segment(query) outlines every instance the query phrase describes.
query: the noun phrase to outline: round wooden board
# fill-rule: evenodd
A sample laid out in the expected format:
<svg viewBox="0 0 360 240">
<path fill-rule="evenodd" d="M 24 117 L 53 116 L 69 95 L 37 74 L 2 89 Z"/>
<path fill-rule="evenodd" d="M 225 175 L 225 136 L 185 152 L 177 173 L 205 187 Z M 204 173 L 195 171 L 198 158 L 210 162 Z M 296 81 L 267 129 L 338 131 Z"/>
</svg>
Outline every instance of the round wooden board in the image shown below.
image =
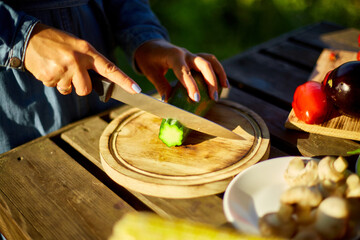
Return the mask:
<svg viewBox="0 0 360 240">
<path fill-rule="evenodd" d="M 148 195 L 170 198 L 188 198 L 204 196 L 223 192 L 230 181 L 236 174 L 259 161 L 268 157 L 270 144 L 269 132 L 263 120 L 254 112 L 239 104 L 230 101 L 220 100 L 205 117 L 228 128 L 242 136 L 245 140 L 236 140 L 210 136 L 196 131 L 192 131 L 182 146 L 168 148 L 158 137 L 161 118 L 135 108 L 130 109 L 120 115 L 110 123 L 104 131 L 100 139 L 100 153 L 102 165 L 106 173 L 119 184 L 129 189 Z"/>
</svg>

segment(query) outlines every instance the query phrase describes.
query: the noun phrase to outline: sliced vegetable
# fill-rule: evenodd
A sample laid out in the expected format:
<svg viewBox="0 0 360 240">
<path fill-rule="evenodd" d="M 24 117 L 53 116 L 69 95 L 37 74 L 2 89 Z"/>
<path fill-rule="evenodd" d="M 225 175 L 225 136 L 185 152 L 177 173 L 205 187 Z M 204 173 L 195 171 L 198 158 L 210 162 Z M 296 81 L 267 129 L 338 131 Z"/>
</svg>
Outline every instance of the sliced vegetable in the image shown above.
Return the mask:
<svg viewBox="0 0 360 240">
<path fill-rule="evenodd" d="M 296 117 L 300 120 L 306 123 L 311 124 L 317 124 L 322 123 L 326 119 L 329 109 L 331 105 L 328 103 L 327 98 L 324 92 L 320 83 L 312 81 L 309 81 L 297 87 L 292 104 Z"/>
<path fill-rule="evenodd" d="M 210 98 L 208 94 L 207 86 L 201 74 L 201 73 L 193 71 L 192 74 L 197 84 L 199 90 L 200 96 L 200 101 L 196 102 L 192 101 L 188 96 L 187 91 L 179 81 L 175 87 L 168 101 L 168 103 L 193 113 L 200 116 L 204 116 L 211 108 L 214 105 L 215 101 Z M 186 138 L 191 131 L 189 128 L 187 128 L 175 119 L 169 119 L 163 119 L 160 128 L 159 133 L 159 137 L 168 147 L 179 146 L 183 144 Z M 218 88 L 219 95 L 222 89 L 219 83 Z"/>
<path fill-rule="evenodd" d="M 182 144 L 184 139 L 190 131 L 191 130 L 185 127 L 178 121 L 177 120 L 168 118 L 169 119 L 163 119 L 161 125 L 159 133 L 159 137 L 166 145 L 170 147 L 174 146 L 178 146 Z"/>
</svg>

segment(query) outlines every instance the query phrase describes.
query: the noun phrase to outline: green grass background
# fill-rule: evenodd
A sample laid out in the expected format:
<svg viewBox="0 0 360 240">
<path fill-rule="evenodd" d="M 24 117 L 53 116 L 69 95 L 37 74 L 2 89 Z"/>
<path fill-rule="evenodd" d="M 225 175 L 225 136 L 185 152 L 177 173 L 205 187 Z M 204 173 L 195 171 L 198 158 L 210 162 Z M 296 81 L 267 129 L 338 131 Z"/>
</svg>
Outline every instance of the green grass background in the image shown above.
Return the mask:
<svg viewBox="0 0 360 240">
<path fill-rule="evenodd" d="M 186 48 L 193 52 L 207 52 L 216 55 L 219 60 L 228 58 L 258 44 L 297 28 L 321 21 L 329 21 L 347 27 L 360 28 L 360 0 L 150 0 L 151 7 L 162 23 L 168 30 L 172 43 Z M 129 66 L 121 52 L 118 49 L 117 53 L 118 63 L 122 69 L 141 85 L 144 91 L 153 89 L 144 77 L 135 74 Z M 170 81 L 175 79 L 173 75 L 169 73 L 168 77 Z"/>
</svg>

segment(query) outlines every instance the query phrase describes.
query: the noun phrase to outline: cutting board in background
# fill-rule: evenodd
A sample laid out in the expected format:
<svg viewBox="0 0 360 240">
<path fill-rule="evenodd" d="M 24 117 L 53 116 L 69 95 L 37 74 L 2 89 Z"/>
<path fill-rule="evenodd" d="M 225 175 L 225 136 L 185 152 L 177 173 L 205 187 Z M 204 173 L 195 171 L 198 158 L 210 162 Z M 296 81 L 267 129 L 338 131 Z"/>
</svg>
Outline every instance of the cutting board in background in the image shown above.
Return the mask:
<svg viewBox="0 0 360 240">
<path fill-rule="evenodd" d="M 329 118 L 329 120 L 321 124 L 307 124 L 299 120 L 292 109 L 285 124 L 285 128 L 301 130 L 307 132 L 320 134 L 330 136 L 354 140 L 360 140 L 360 118 L 351 118 L 347 116 L 343 115 L 339 115 L 339 112 L 334 111 Z M 333 69 L 346 62 L 351 61 L 356 61 L 357 52 L 350 51 L 336 50 L 324 49 L 317 61 L 315 68 L 310 76 L 309 81 L 313 81 L 322 82 L 327 72 Z M 331 59 L 330 54 L 335 52 L 335 59 Z"/>
<path fill-rule="evenodd" d="M 204 196 L 223 192 L 233 177 L 241 171 L 261 160 L 268 158 L 270 144 L 269 132 L 264 122 L 257 114 L 243 106 L 230 101 L 220 100 L 205 117 L 234 131 L 244 137 L 244 140 L 234 140 L 210 136 L 196 131 L 192 131 L 183 145 L 176 147 L 168 147 L 158 139 L 158 135 L 161 119 L 155 116 L 135 108 L 128 110 L 113 120 L 104 131 L 100 139 L 100 151 L 101 161 L 105 171 L 114 181 L 126 188 L 148 195 L 169 198 L 188 198 Z"/>
</svg>

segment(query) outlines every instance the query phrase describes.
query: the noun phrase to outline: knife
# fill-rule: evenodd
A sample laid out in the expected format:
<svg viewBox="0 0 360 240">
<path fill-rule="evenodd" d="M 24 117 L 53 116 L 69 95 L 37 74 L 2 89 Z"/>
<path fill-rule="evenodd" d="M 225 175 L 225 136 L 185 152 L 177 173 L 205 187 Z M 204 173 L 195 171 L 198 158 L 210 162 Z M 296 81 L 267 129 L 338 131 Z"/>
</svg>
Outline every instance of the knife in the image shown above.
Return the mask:
<svg viewBox="0 0 360 240">
<path fill-rule="evenodd" d="M 142 93 L 132 94 L 128 93 L 121 87 L 93 71 L 88 71 L 91 78 L 93 88 L 98 95 L 101 101 L 106 102 L 111 98 L 115 99 L 129 105 L 133 106 L 157 116 L 163 118 L 170 118 L 175 119 L 188 128 L 210 135 L 220 137 L 241 140 L 245 139 L 244 138 L 228 129 L 218 124 L 207 119 L 182 109 Z"/>
</svg>

